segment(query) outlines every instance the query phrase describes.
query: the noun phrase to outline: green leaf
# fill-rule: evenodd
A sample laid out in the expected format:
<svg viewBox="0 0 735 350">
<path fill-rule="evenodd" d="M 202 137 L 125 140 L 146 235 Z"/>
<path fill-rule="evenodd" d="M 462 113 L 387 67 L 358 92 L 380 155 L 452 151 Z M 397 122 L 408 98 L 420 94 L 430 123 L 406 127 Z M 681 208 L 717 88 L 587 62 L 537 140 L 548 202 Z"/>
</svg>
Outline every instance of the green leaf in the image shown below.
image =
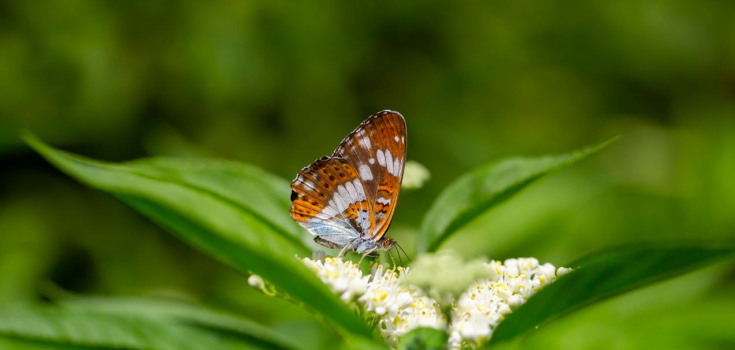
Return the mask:
<svg viewBox="0 0 735 350">
<path fill-rule="evenodd" d="M 290 183 L 259 168 L 249 165 L 223 160 L 168 158 L 149 158 L 123 163 L 143 175 L 167 179 L 183 184 L 192 188 L 212 193 L 250 213 L 270 226 L 277 232 L 298 245 L 314 243 L 309 235 L 304 235 L 303 229 L 289 216 L 290 204 Z M 311 250 L 309 245 L 306 250 Z"/>
<path fill-rule="evenodd" d="M 261 342 L 269 344 L 274 348 L 285 349 L 305 349 L 299 342 L 285 335 L 245 318 L 212 309 L 202 306 L 184 302 L 159 298 L 132 297 L 122 298 L 82 297 L 57 302 L 64 309 L 80 312 L 92 312 L 100 314 L 156 320 L 161 320 L 166 323 L 176 322 L 208 330 L 213 330 L 250 339 L 255 339 Z"/>
<path fill-rule="evenodd" d="M 448 337 L 446 331 L 432 328 L 419 328 L 411 331 L 402 337 L 398 345 L 398 350 L 442 350 L 446 348 L 446 344 Z"/>
<path fill-rule="evenodd" d="M 271 208 L 278 208 L 277 200 L 269 199 L 269 191 L 276 195 L 277 183 L 264 172 L 242 171 L 236 167 L 209 167 L 199 160 L 187 166 L 186 161 L 151 160 L 117 164 L 96 161 L 51 148 L 31 135 L 25 135 L 26 142 L 51 163 L 84 184 L 109 194 L 194 246 L 245 273 L 251 271 L 270 281 L 282 291 L 321 314 L 337 328 L 359 336 L 370 337 L 370 329 L 310 271 L 294 258 L 294 254 L 305 256 L 312 254 L 306 246 L 289 235 L 287 225 L 275 215 L 269 215 L 265 205 L 256 211 L 259 206 L 248 197 L 246 190 L 262 185 L 259 200 L 271 201 Z M 237 172 L 242 172 L 241 183 L 237 183 Z"/>
<path fill-rule="evenodd" d="M 611 297 L 664 280 L 725 259 L 735 257 L 735 247 L 720 248 L 705 246 L 664 246 L 634 245 L 596 253 L 567 265 L 576 269 L 557 280 L 529 299 L 527 303 L 511 314 L 496 328 L 489 344 L 491 345 L 514 339 L 551 321 L 574 311 Z"/>
<path fill-rule="evenodd" d="M 171 322 L 142 318 L 125 317 L 89 312 L 79 312 L 51 306 L 17 305 L 0 309 L 0 335 L 19 339 L 43 342 L 59 345 L 64 345 L 121 349 L 191 350 L 200 349 L 273 349 L 272 344 L 247 341 L 241 338 L 223 336 L 222 334 Z"/>
<path fill-rule="evenodd" d="M 381 344 L 374 342 L 370 342 L 363 340 L 359 339 L 355 339 L 348 342 L 344 342 L 338 349 L 345 350 L 389 350 L 393 349 L 389 347 L 385 344 Z"/>
<path fill-rule="evenodd" d="M 564 154 L 534 158 L 513 158 L 481 167 L 462 176 L 447 187 L 439 196 L 425 216 L 417 240 L 419 252 L 435 252 L 449 238 L 462 227 L 489 210 L 509 199 L 530 184 L 550 173 L 581 160 L 607 146 L 617 138 L 615 137 L 594 146 Z"/>
<path fill-rule="evenodd" d="M 0 349 L 27 350 L 89 350 L 89 347 L 52 343 L 47 341 L 28 339 L 18 338 L 14 336 L 6 336 L 0 334 Z M 94 350 L 109 350 L 114 348 L 97 346 Z"/>
</svg>

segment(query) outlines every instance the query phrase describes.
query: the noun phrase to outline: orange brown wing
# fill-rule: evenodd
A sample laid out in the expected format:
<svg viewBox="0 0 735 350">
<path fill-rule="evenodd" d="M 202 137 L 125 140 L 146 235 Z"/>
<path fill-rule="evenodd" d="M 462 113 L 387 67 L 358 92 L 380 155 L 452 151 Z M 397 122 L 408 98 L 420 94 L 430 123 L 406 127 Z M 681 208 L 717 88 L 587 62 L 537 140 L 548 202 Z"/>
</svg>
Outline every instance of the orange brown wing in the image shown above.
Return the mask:
<svg viewBox="0 0 735 350">
<path fill-rule="evenodd" d="M 370 117 L 362 123 L 340 143 L 332 156 L 346 159 L 357 170 L 367 198 L 374 212 L 370 231 L 362 237 L 380 240 L 388 229 L 398 200 L 406 158 L 406 125 L 403 116 L 396 112 L 386 110 Z"/>
<path fill-rule="evenodd" d="M 347 160 L 331 157 L 322 157 L 300 171 L 291 184 L 292 191 L 291 198 L 292 202 L 291 211 L 291 217 L 302 226 L 321 239 L 333 243 L 337 246 L 344 246 L 370 229 L 372 218 L 371 206 L 355 169 Z"/>
</svg>

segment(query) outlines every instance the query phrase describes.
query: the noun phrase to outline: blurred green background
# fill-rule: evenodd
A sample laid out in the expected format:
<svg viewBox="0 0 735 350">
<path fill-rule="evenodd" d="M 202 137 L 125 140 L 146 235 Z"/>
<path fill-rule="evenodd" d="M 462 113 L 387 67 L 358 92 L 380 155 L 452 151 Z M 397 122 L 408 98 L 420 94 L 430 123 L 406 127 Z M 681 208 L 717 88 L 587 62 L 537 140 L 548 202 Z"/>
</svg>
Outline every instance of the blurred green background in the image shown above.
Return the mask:
<svg viewBox="0 0 735 350">
<path fill-rule="evenodd" d="M 385 108 L 399 111 L 406 117 L 409 135 L 408 159 L 425 164 L 433 176 L 423 189 L 403 192 L 390 234 L 409 249 L 422 216 L 441 189 L 461 174 L 481 164 L 509 156 L 560 153 L 619 134 L 621 139 L 598 155 L 532 187 L 511 202 L 482 217 L 453 238 L 448 246 L 470 257 L 482 255 L 497 259 L 528 255 L 560 265 L 596 249 L 636 240 L 732 238 L 735 226 L 735 1 L 634 0 L 589 2 L 544 0 L 531 3 L 410 1 L 392 3 L 322 1 L 204 2 L 150 1 L 0 1 L 0 304 L 39 299 L 62 290 L 93 295 L 162 295 L 193 300 L 244 313 L 322 348 L 336 341 L 335 336 L 300 309 L 250 291 L 245 278 L 182 243 L 116 201 L 79 184 L 48 165 L 19 140 L 18 131 L 27 128 L 55 146 L 100 159 L 118 161 L 154 155 L 227 158 L 253 164 L 288 179 L 315 158 L 331 153 L 341 139 L 367 116 Z M 720 265 L 590 308 L 542 330 L 520 346 L 531 349 L 735 348 L 735 287 L 733 266 Z"/>
</svg>

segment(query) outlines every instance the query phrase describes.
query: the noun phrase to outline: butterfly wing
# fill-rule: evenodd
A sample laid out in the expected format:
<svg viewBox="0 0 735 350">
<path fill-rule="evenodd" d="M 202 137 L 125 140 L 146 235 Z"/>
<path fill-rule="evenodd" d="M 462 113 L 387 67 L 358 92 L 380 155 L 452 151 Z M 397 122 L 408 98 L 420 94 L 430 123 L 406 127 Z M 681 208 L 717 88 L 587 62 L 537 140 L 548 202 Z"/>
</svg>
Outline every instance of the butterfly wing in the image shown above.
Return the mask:
<svg viewBox="0 0 735 350">
<path fill-rule="evenodd" d="M 318 238 L 318 242 L 331 248 L 340 248 L 350 243 L 361 236 L 360 232 L 368 230 L 371 224 L 371 207 L 355 169 L 347 160 L 331 157 L 322 157 L 307 167 L 302 169 L 294 180 L 291 185 L 292 192 L 291 197 L 292 202 L 291 213 L 292 218 Z"/>
<path fill-rule="evenodd" d="M 399 195 L 406 158 L 406 125 L 403 116 L 396 112 L 386 110 L 370 117 L 362 123 L 340 143 L 332 156 L 345 159 L 357 170 L 368 202 L 373 210 L 370 230 L 361 231 L 364 238 L 370 238 L 377 241 L 381 239 L 389 227 Z"/>
</svg>

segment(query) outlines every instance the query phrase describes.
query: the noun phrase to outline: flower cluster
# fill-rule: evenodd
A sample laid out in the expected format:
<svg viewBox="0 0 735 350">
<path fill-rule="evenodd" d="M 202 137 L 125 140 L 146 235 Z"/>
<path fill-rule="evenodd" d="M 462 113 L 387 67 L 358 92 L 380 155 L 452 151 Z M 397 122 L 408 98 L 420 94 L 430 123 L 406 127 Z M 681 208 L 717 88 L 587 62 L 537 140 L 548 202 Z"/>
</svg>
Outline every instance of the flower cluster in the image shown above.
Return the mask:
<svg viewBox="0 0 735 350">
<path fill-rule="evenodd" d="M 449 349 L 461 349 L 464 345 L 475 347 L 489 339 L 495 327 L 510 313 L 543 287 L 556 280 L 557 276 L 570 270 L 563 268 L 556 269 L 553 265 L 548 263 L 540 265 L 537 259 L 533 258 L 506 259 L 505 262 L 491 261 L 485 265 L 490 273 L 489 277 L 481 279 L 472 284 L 459 298 L 453 305 L 451 316 L 452 321 L 449 327 Z"/>
<path fill-rule="evenodd" d="M 390 269 L 385 269 L 381 264 L 374 272 L 365 294 L 358 300 L 367 312 L 374 312 L 379 321 L 378 326 L 382 336 L 391 347 L 397 344 L 398 339 L 413 329 L 421 327 L 429 327 L 439 329 L 445 329 L 447 322 L 436 301 L 426 296 L 418 289 L 410 285 L 406 285 L 405 279 L 410 270 L 399 267 L 397 272 Z"/>
<path fill-rule="evenodd" d="M 302 262 L 310 269 L 326 284 L 336 293 L 340 295 L 340 297 L 344 302 L 349 303 L 357 296 L 364 294 L 366 290 L 370 276 L 363 276 L 362 272 L 357 268 L 357 265 L 349 261 L 344 261 L 330 257 L 328 257 L 323 260 L 312 260 L 308 258 L 302 259 Z"/>
<path fill-rule="evenodd" d="M 347 303 L 359 307 L 368 317 L 370 322 L 376 324 L 386 342 L 392 346 L 397 344 L 398 339 L 413 329 L 421 327 L 430 327 L 438 329 L 445 329 L 448 321 L 435 301 L 427 297 L 418 289 L 403 282 L 409 272 L 407 268 L 387 269 L 380 264 L 370 275 L 364 276 L 354 263 L 331 257 L 327 257 L 323 261 L 305 258 L 301 261 Z"/>
<path fill-rule="evenodd" d="M 565 268 L 556 269 L 553 265 L 547 263 L 542 265 L 534 258 L 509 259 L 503 262 L 480 263 L 484 273 L 462 292 L 460 296 L 444 307 L 429 295 L 437 295 L 430 285 L 424 285 L 420 288 L 410 283 L 409 268 L 388 269 L 381 265 L 374 269 L 370 275 L 364 275 L 353 262 L 328 257 L 323 260 L 302 259 L 303 263 L 310 269 L 345 302 L 360 310 L 369 322 L 377 326 L 382 336 L 388 344 L 394 347 L 402 336 L 415 328 L 428 327 L 445 330 L 449 333 L 448 349 L 476 348 L 490 338 L 494 329 L 505 317 L 539 290 L 570 270 Z"/>
</svg>

